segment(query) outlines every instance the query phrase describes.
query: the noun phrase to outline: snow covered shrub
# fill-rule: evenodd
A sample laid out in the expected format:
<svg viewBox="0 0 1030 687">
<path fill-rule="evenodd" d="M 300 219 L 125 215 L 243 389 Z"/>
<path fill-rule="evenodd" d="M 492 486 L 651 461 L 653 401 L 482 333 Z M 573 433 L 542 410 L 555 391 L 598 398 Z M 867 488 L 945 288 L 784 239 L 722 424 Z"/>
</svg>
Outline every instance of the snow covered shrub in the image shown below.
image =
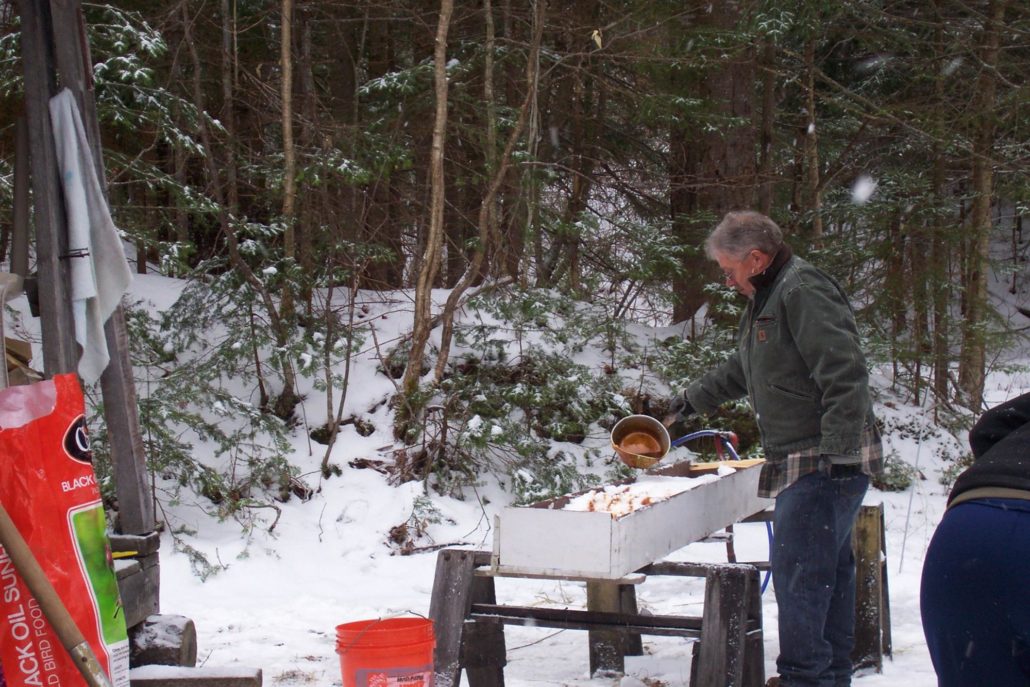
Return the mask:
<svg viewBox="0 0 1030 687">
<path fill-rule="evenodd" d="M 318 363 L 328 357 L 329 379 L 315 380 L 315 387 L 343 386 L 332 370 L 348 340 L 347 329 L 338 323 L 327 329 L 328 318 L 311 317 L 304 328 L 293 328 L 294 335 L 283 348 L 271 336 L 260 297 L 232 272 L 213 270 L 186 285 L 176 303 L 155 319 L 143 308 L 131 308 L 127 317 L 145 450 L 159 496 L 171 501 L 193 499 L 220 518 L 234 517 L 242 521 L 257 508 L 275 508 L 275 502 L 310 494 L 297 480 L 295 467 L 290 465 L 289 424 L 268 408 L 281 379 L 275 375 L 285 362 L 301 373 L 313 376 L 322 370 Z M 109 455 L 100 409 L 90 423 L 96 430 L 95 451 L 101 464 Z"/>
<path fill-rule="evenodd" d="M 652 365 L 658 375 L 667 381 L 668 385 L 677 393 L 702 374 L 723 362 L 736 350 L 736 319 L 739 315 L 739 307 L 732 300 L 717 301 L 721 314 L 717 323 L 711 323 L 694 338 L 673 338 L 663 341 L 653 355 Z M 740 443 L 738 450 L 741 456 L 760 456 L 759 432 L 749 405 L 745 399 L 725 404 L 715 415 L 703 417 L 694 416 L 670 428 L 674 437 L 704 428 L 732 431 L 738 436 Z M 695 451 L 705 453 L 709 445 L 690 446 Z M 665 414 L 665 408 L 654 405 L 654 410 L 660 415 Z"/>
<path fill-rule="evenodd" d="M 724 362 L 736 349 L 736 321 L 729 322 L 731 318 L 739 317 L 739 307 L 730 300 L 720 304 L 720 311 L 726 314 L 716 323 L 708 323 L 694 338 L 680 337 L 672 337 L 663 341 L 653 355 L 652 367 L 675 389 L 681 389 L 708 370 Z"/>
<path fill-rule="evenodd" d="M 423 440 L 430 461 L 430 485 L 440 492 L 459 496 L 463 487 L 476 483 L 488 472 L 506 484 L 516 500 L 522 502 L 565 493 L 593 482 L 593 477 L 582 473 L 572 455 L 554 448 L 555 442 L 582 443 L 593 420 L 615 411 L 618 404 L 617 379 L 575 363 L 560 354 L 525 348 L 519 361 L 498 360 L 484 361 L 467 354 L 440 386 L 426 407 Z"/>
<path fill-rule="evenodd" d="M 885 456 L 884 473 L 872 480 L 872 486 L 882 491 L 905 491 L 911 486 L 914 480 L 922 478 L 920 473 L 914 466 L 903 460 L 894 451 Z"/>
<path fill-rule="evenodd" d="M 629 414 L 621 390 L 624 380 L 604 368 L 600 351 L 613 340 L 612 327 L 601 310 L 546 290 L 518 290 L 480 298 L 468 307 L 470 316 L 456 328 L 455 355 L 439 387 L 423 388 L 419 396 L 425 418 L 420 437 L 427 453 L 431 486 L 442 493 L 460 495 L 462 488 L 475 483 L 488 473 L 500 480 L 518 502 L 537 500 L 594 484 L 596 477 L 586 472 L 584 463 L 592 453 L 589 449 L 566 450 L 560 444 L 583 444 L 594 422 L 607 416 Z"/>
</svg>

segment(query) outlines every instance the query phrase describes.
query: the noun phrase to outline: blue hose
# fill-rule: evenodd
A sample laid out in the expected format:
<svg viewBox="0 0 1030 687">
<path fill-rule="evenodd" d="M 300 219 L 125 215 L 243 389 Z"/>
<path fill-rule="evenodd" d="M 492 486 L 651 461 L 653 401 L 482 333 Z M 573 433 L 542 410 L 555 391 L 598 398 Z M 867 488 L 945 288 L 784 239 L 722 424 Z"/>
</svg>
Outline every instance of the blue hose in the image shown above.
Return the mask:
<svg viewBox="0 0 1030 687">
<path fill-rule="evenodd" d="M 688 434 L 670 442 L 670 448 L 682 445 L 689 441 L 700 438 L 713 437 L 720 441 L 731 457 L 732 460 L 740 460 L 740 457 L 732 443 L 730 437 L 733 436 L 730 432 L 715 430 L 700 430 Z M 774 543 L 773 528 L 772 523 L 767 521 L 766 526 L 769 545 L 770 561 Z M 766 571 L 764 578 L 761 585 L 761 594 L 765 592 L 771 577 L 771 569 Z"/>
</svg>

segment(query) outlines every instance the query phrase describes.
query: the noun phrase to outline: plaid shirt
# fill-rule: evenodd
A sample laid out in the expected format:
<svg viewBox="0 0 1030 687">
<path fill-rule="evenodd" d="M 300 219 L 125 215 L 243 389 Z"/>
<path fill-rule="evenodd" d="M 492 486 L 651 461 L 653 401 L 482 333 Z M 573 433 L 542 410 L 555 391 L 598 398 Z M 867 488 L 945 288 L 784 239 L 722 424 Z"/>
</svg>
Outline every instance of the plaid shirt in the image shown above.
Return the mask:
<svg viewBox="0 0 1030 687">
<path fill-rule="evenodd" d="M 780 458 L 767 457 L 767 462 L 763 465 L 759 480 L 758 497 L 773 498 L 803 476 L 828 468 L 825 458 L 820 454 L 818 445 L 792 453 Z M 859 456 L 862 473 L 871 476 L 879 475 L 883 472 L 884 464 L 881 436 L 876 426 L 872 425 L 863 431 Z"/>
</svg>

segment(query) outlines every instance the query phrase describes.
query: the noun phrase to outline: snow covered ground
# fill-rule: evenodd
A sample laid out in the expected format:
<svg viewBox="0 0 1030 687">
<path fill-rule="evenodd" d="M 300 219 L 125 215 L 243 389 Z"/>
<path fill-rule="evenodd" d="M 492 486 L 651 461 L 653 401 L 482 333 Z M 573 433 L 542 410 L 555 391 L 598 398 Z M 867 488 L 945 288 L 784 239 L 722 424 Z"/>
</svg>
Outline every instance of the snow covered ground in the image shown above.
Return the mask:
<svg viewBox="0 0 1030 687">
<path fill-rule="evenodd" d="M 393 445 L 384 405 L 366 416 L 378 430 L 364 438 L 347 426 L 331 457 L 343 475 L 322 481 L 317 470 L 322 451 L 299 432 L 296 438 L 296 462 L 310 471 L 303 478 L 318 491 L 310 501 L 285 503 L 273 533 L 265 531 L 269 520 L 261 513 L 245 537 L 236 522 L 215 523 L 191 503 L 166 506 L 162 513 L 173 530 L 188 529 L 191 534 L 178 536 L 224 569 L 202 582 L 166 530 L 161 551 L 161 608 L 163 613 L 184 615 L 195 620 L 199 637 L 199 664 L 209 666 L 245 666 L 262 668 L 266 685 L 341 685 L 340 661 L 334 651 L 335 625 L 356 620 L 428 613 L 437 553 L 400 556 L 386 544 L 390 528 L 408 520 L 423 489 L 420 481 L 390 487 L 380 473 L 347 465 L 357 457 L 378 457 L 380 449 Z M 918 593 L 924 552 L 945 507 L 946 489 L 939 481 L 943 453 L 965 449 L 947 435 L 933 432 L 924 411 L 892 401 L 885 379 L 876 380 L 883 392 L 877 414 L 903 429 L 886 434 L 886 447 L 922 474 L 909 491 L 889 493 L 870 490 L 866 504 L 884 504 L 893 656 L 885 660 L 883 672 L 858 675 L 854 684 L 864 687 L 904 684 L 908 687 L 933 687 L 936 682 L 921 630 Z M 683 639 L 644 636 L 644 656 L 627 659 L 627 674 L 622 679 L 589 676 L 587 634 L 581 631 L 507 627 L 506 683 L 514 687 L 610 685 L 684 685 L 688 682 L 691 646 Z M 493 514 L 504 501 L 502 494 L 478 493 L 463 501 L 436 498 L 441 522 L 427 526 L 431 543 L 490 550 Z M 584 583 L 504 578 L 497 581 L 498 603 L 585 608 Z M 657 614 L 701 614 L 702 582 L 656 577 L 637 589 L 640 606 Z M 348 407 L 360 412 L 377 406 L 373 400 L 390 391 L 381 375 L 376 379 L 371 366 L 356 368 Z M 768 542 L 763 524 L 736 527 L 736 549 L 740 560 L 767 560 Z M 773 676 L 777 651 L 776 608 L 771 587 L 763 596 L 766 672 Z M 994 404 L 1030 387 L 1030 377 L 1009 374 L 990 377 L 988 400 Z M 675 553 L 671 559 L 698 561 L 725 561 L 724 545 L 700 542 Z M 605 446 L 607 436 L 601 431 L 586 441 Z"/>
<path fill-rule="evenodd" d="M 388 545 L 389 529 L 410 519 L 424 487 L 417 481 L 391 487 L 379 472 L 348 465 L 357 458 L 381 459 L 394 444 L 387 407 L 381 402 L 394 392 L 393 382 L 376 372 L 375 351 L 365 350 L 365 363 L 354 366 L 345 415 L 358 414 L 377 428 L 367 438 L 345 425 L 330 459 L 343 473 L 325 481 L 318 470 L 325 448 L 310 441 L 305 430 L 325 422 L 324 396 L 310 392 L 300 415 L 311 424 L 297 428 L 292 462 L 301 467 L 303 480 L 316 490 L 311 500 L 284 503 L 273 532 L 267 531 L 275 515 L 269 510 L 252 511 L 248 529 L 232 519 L 221 523 L 208 516 L 200 502 L 162 503 L 157 516 L 167 522 L 161 549 L 161 612 L 186 616 L 196 623 L 199 641 L 198 666 L 262 668 L 265 686 L 341 685 L 341 668 L 335 649 L 335 626 L 348 621 L 428 613 L 437 555 L 435 551 L 404 556 Z M 938 482 L 944 455 L 966 449 L 944 432 L 935 432 L 925 412 L 891 395 L 887 379 L 875 378 L 879 393 L 878 415 L 888 423 L 885 447 L 923 475 L 908 492 L 869 492 L 866 504 L 884 503 L 893 655 L 885 661 L 882 674 L 861 674 L 854 681 L 859 687 L 936 685 L 920 624 L 918 592 L 924 552 L 944 509 L 947 489 Z M 511 687 L 658 687 L 688 684 L 691 648 L 683 639 L 644 636 L 644 656 L 628 658 L 625 678 L 589 676 L 587 634 L 581 631 L 506 627 L 506 683 Z M 506 497 L 486 485 L 463 501 L 435 497 L 440 522 L 428 524 L 426 544 L 491 549 L 493 516 Z M 504 578 L 496 582 L 499 603 L 585 608 L 584 583 Z M 657 614 L 700 615 L 703 591 L 701 581 L 653 577 L 638 588 L 639 606 Z M 993 405 L 1030 388 L 1025 355 L 1017 352 L 1001 363 L 1020 363 L 1019 372 L 991 373 L 986 400 Z M 181 282 L 153 276 L 137 276 L 131 294 L 158 310 L 168 307 L 181 290 Z M 403 304 L 391 303 L 363 314 L 385 349 L 404 327 Z M 767 560 L 768 542 L 763 524 L 736 526 L 736 548 L 739 560 Z M 773 676 L 777 651 L 776 608 L 771 587 L 763 595 L 766 673 Z M 699 542 L 669 557 L 693 561 L 725 561 L 725 545 Z M 219 571 L 202 581 L 183 545 L 203 554 Z M 1000 287 L 993 293 L 1019 328 L 1012 298 Z M 608 446 L 608 433 L 596 427 L 584 443 L 597 447 Z"/>
<path fill-rule="evenodd" d="M 421 485 L 387 487 L 373 471 L 347 469 L 341 478 L 330 480 L 310 503 L 286 508 L 274 538 L 256 531 L 245 544 L 231 527 L 205 538 L 205 550 L 228 568 L 204 582 L 191 572 L 188 559 L 166 541 L 162 553 L 162 611 L 192 617 L 199 631 L 199 664 L 262 667 L 266 685 L 341 684 L 341 670 L 334 648 L 336 624 L 362 619 L 428 613 L 437 554 L 393 555 L 384 543 L 389 527 L 406 519 Z M 924 464 L 929 479 L 918 483 L 909 514 L 909 494 L 870 492 L 866 503 L 884 502 L 894 656 L 886 661 L 883 673 L 859 676 L 856 685 L 897 685 L 903 679 L 908 687 L 936 686 L 919 619 L 918 590 L 923 553 L 944 506 L 944 491 Z M 618 680 L 589 677 L 586 632 L 507 627 L 508 685 L 610 685 Z M 624 684 L 688 683 L 690 646 L 682 639 L 644 636 L 645 656 L 628 659 Z M 497 580 L 498 603 L 585 608 L 584 583 L 504 578 Z M 700 615 L 703 590 L 700 582 L 656 577 L 638 588 L 640 606 L 657 613 Z M 489 520 L 475 503 L 447 503 L 446 512 L 456 523 L 434 530 L 439 542 L 490 548 Z M 763 525 L 737 525 L 736 544 L 739 560 L 767 558 L 767 538 Z M 776 609 L 771 587 L 763 594 L 767 674 L 774 674 L 777 642 Z M 676 560 L 725 561 L 723 544 L 695 544 L 675 554 Z"/>
</svg>

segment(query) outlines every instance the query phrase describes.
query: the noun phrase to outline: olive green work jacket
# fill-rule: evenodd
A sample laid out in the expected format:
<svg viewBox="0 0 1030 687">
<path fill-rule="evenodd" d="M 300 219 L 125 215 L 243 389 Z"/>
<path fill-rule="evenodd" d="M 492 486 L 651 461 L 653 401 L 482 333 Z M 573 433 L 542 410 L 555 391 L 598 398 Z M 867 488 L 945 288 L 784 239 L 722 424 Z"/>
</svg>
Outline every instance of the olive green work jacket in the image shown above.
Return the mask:
<svg viewBox="0 0 1030 687">
<path fill-rule="evenodd" d="M 738 349 L 729 359 L 688 386 L 686 397 L 695 410 L 709 414 L 728 401 L 747 397 L 754 412 L 766 457 L 773 461 L 795 452 L 818 447 L 819 453 L 858 460 L 862 430 L 875 422 L 868 384 L 868 373 L 853 312 L 847 297 L 836 281 L 809 263 L 792 254 L 786 243 L 767 270 L 751 281 L 757 288 L 743 315 L 738 330 Z"/>
</svg>

